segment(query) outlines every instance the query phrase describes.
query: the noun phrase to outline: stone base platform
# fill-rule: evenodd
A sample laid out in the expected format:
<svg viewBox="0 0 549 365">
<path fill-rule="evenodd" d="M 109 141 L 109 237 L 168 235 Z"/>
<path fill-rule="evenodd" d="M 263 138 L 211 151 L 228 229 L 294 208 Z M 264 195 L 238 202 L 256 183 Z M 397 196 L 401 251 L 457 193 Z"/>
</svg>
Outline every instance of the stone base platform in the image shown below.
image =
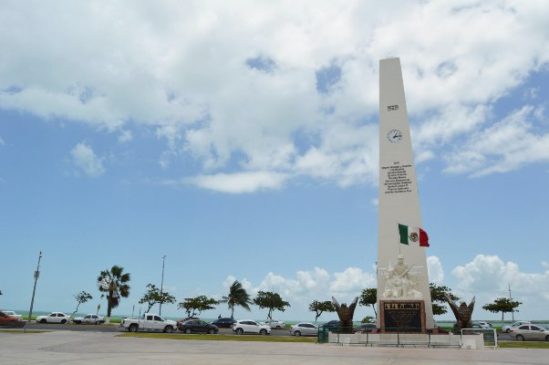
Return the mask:
<svg viewBox="0 0 549 365">
<path fill-rule="evenodd" d="M 466 335 L 440 334 L 399 333 L 391 333 L 339 334 L 329 332 L 328 343 L 344 345 L 383 346 L 406 347 L 428 347 L 432 348 L 439 347 L 448 347 L 479 350 L 484 348 L 484 338 L 482 334 Z"/>
</svg>

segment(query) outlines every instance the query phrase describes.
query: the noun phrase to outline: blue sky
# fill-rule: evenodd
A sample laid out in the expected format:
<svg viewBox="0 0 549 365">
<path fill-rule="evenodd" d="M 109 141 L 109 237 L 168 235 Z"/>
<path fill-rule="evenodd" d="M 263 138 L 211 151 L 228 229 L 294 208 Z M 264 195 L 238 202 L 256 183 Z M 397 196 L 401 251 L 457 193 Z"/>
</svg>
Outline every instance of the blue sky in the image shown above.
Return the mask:
<svg viewBox="0 0 549 365">
<path fill-rule="evenodd" d="M 165 287 L 179 299 L 204 294 L 220 298 L 233 280 L 239 279 L 252 294 L 260 290 L 276 290 L 293 306 L 275 316 L 284 319 L 313 319 L 306 307 L 313 299 L 349 301 L 364 288 L 375 286 L 374 264 L 377 256 L 378 60 L 398 56 L 401 60 L 414 143 L 424 226 L 431 238 L 428 262 L 431 281 L 448 286 L 467 301 L 475 295 L 481 305 L 506 294 L 509 283 L 519 301 L 521 319 L 546 319 L 549 300 L 549 257 L 546 227 L 549 210 L 549 121 L 548 117 L 549 53 L 548 6 L 543 2 L 393 2 L 381 7 L 363 2 L 262 2 L 184 2 L 57 3 L 44 5 L 9 0 L 0 11 L 0 44 L 5 51 L 0 54 L 0 242 L 6 258 L 0 267 L 0 308 L 28 310 L 32 289 L 32 275 L 40 249 L 44 252 L 35 309 L 73 311 L 75 294 L 86 289 L 95 299 L 81 306 L 81 312 L 93 312 L 100 301 L 95 281 L 99 272 L 117 263 L 131 273 L 131 294 L 113 314 L 129 314 L 149 283 L 160 284 L 162 256 L 166 255 Z M 237 317 L 263 318 L 265 312 L 255 309 L 250 313 L 237 309 Z M 477 318 L 499 318 L 477 306 Z M 162 311 L 171 316 L 184 316 L 169 304 Z M 204 315 L 228 314 L 225 305 Z M 373 312 L 361 307 L 356 318 Z"/>
</svg>

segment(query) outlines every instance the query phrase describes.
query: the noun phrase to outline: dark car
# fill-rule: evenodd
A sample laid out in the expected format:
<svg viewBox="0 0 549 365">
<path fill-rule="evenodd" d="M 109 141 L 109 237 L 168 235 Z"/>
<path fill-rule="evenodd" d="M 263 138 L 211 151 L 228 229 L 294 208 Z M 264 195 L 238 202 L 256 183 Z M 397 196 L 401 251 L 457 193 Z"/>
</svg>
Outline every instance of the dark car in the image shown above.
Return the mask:
<svg viewBox="0 0 549 365">
<path fill-rule="evenodd" d="M 332 320 L 322 325 L 322 329 L 327 330 L 331 332 L 339 332 L 340 330 L 341 324 L 339 320 Z"/>
<path fill-rule="evenodd" d="M 214 325 L 220 328 L 231 328 L 232 324 L 236 323 L 236 320 L 235 320 L 231 318 L 219 318 L 213 322 L 211 323 Z"/>
<path fill-rule="evenodd" d="M 24 327 L 26 323 L 26 321 L 22 320 L 20 317 L 12 315 L 7 314 L 2 311 L 0 311 L 0 327 Z"/>
<path fill-rule="evenodd" d="M 178 322 L 177 325 L 178 329 L 183 332 L 188 334 L 193 333 L 199 333 L 218 334 L 218 328 L 216 325 L 210 324 L 202 320 L 196 319 L 191 319 L 182 322 Z"/>
<path fill-rule="evenodd" d="M 378 329 L 377 328 L 375 323 L 364 323 L 360 325 L 360 327 L 353 329 L 353 332 L 356 333 L 369 333 L 374 332 Z"/>
</svg>

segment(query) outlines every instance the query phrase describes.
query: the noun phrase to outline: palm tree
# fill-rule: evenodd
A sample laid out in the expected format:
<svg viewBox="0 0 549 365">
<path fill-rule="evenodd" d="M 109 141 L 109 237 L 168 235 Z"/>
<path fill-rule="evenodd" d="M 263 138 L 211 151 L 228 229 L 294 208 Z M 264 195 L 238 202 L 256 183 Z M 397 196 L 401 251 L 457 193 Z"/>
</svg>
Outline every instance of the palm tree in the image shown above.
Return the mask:
<svg viewBox="0 0 549 365">
<path fill-rule="evenodd" d="M 246 291 L 242 286 L 242 285 L 239 281 L 235 280 L 230 287 L 228 296 L 223 296 L 221 302 L 227 302 L 228 306 L 231 311 L 231 318 L 234 318 L 234 312 L 235 306 L 240 306 L 250 311 L 250 307 L 249 305 L 253 303 L 249 295 Z"/>
<path fill-rule="evenodd" d="M 107 308 L 107 317 L 110 318 L 112 309 L 119 305 L 121 297 L 127 298 L 129 295 L 130 286 L 127 284 L 130 280 L 130 273 L 123 273 L 124 269 L 119 266 L 115 265 L 109 270 L 105 270 L 101 271 L 97 279 L 97 282 L 99 287 L 99 291 L 106 293 L 108 307 Z"/>
</svg>

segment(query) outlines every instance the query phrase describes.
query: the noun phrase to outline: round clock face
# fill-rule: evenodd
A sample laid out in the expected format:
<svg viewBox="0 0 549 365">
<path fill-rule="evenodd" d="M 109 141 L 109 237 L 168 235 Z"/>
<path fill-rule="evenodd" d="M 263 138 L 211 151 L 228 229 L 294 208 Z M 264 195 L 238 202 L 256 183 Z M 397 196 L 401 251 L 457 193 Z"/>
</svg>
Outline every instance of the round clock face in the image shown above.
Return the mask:
<svg viewBox="0 0 549 365">
<path fill-rule="evenodd" d="M 392 143 L 396 143 L 401 141 L 403 136 L 401 131 L 397 129 L 391 129 L 387 134 L 387 139 Z"/>
</svg>

